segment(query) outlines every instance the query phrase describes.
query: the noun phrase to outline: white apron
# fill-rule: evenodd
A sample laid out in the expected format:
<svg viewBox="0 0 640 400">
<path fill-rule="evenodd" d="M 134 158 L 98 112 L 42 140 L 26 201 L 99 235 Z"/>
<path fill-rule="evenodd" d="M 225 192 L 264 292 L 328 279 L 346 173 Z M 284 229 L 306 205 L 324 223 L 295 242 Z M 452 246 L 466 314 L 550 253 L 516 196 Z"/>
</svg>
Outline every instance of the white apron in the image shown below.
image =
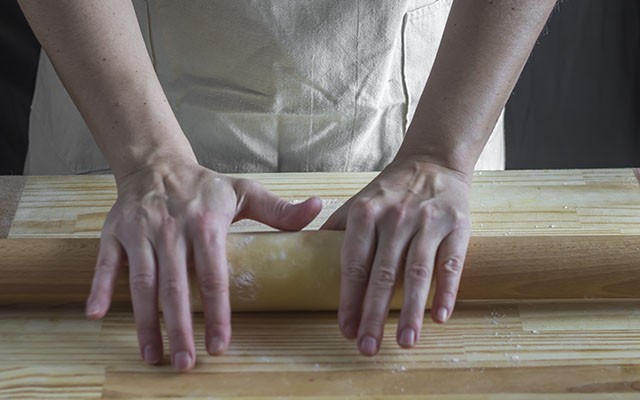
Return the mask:
<svg viewBox="0 0 640 400">
<path fill-rule="evenodd" d="M 379 171 L 392 160 L 402 141 L 424 87 L 440 41 L 452 0 L 215 0 L 211 1 L 135 0 L 134 4 L 145 40 L 157 73 L 171 105 L 201 164 L 219 172 L 336 171 Z M 30 122 L 29 147 L 25 169 L 27 174 L 75 174 L 109 172 L 109 167 L 45 54 L 41 53 Z M 478 164 L 477 169 L 502 169 L 504 165 L 504 142 L 502 117 Z"/>
</svg>

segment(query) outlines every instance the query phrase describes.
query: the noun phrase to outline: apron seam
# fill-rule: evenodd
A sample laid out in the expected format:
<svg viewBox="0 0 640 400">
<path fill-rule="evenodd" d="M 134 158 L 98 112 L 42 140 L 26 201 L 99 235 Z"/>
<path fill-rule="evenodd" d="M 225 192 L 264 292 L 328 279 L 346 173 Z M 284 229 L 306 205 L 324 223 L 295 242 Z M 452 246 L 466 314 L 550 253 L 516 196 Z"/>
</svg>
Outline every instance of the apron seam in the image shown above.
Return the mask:
<svg viewBox="0 0 640 400">
<path fill-rule="evenodd" d="M 402 86 L 405 98 L 403 117 L 403 141 L 409 126 L 410 96 L 408 84 L 407 67 L 407 29 L 409 14 L 407 13 L 403 18 L 401 33 L 401 66 Z"/>
</svg>

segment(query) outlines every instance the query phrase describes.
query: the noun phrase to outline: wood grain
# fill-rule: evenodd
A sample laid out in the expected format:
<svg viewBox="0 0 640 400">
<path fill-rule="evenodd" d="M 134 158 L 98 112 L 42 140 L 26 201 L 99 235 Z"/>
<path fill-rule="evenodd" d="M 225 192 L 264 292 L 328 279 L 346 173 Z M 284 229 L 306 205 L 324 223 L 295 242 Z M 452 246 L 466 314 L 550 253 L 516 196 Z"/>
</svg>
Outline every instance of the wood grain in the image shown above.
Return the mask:
<svg viewBox="0 0 640 400">
<path fill-rule="evenodd" d="M 597 235 L 640 234 L 640 192 L 638 182 L 632 169 L 603 169 L 594 170 L 488 171 L 475 173 L 471 196 L 473 231 L 475 236 Z M 112 176 L 61 176 L 45 177 L 29 176 L 27 180 L 8 238 L 35 237 L 71 237 L 98 238 L 107 213 L 116 198 L 115 183 Z M 325 208 L 308 229 L 317 229 L 333 211 L 361 189 L 374 177 L 375 173 L 284 173 L 280 174 L 247 174 L 238 176 L 258 180 L 276 194 L 290 200 L 299 201 L 311 196 L 322 197 Z M 271 230 L 263 225 L 250 221 L 242 221 L 231 226 L 234 232 Z M 5 178 L 0 176 L 0 190 L 5 190 Z"/>
<path fill-rule="evenodd" d="M 353 343 L 340 337 L 334 313 L 246 313 L 233 315 L 234 333 L 231 346 L 224 356 L 212 357 L 204 353 L 204 322 L 200 313 L 193 315 L 198 364 L 192 373 L 180 375 L 173 372 L 166 356 L 163 365 L 154 367 L 143 364 L 138 355 L 133 317 L 127 307 L 117 305 L 102 322 L 84 320 L 80 307 L 0 307 L 0 399 L 33 398 L 258 398 L 271 399 L 287 397 L 301 399 L 368 397 L 400 399 L 420 398 L 429 399 L 575 399 L 638 398 L 640 387 L 640 329 L 608 323 L 638 318 L 640 301 L 606 302 L 590 301 L 571 304 L 573 308 L 564 308 L 566 303 L 544 304 L 461 304 L 449 324 L 439 325 L 427 322 L 417 347 L 410 351 L 399 349 L 394 341 L 398 313 L 392 313 L 385 329 L 385 339 L 378 357 L 360 357 Z M 559 312 L 567 321 L 564 327 L 540 328 L 539 322 L 554 318 Z M 597 326 L 598 315 L 616 315 Z M 599 314 L 590 315 L 590 308 L 596 308 Z M 582 327 L 590 324 L 591 328 L 586 332 Z"/>
<path fill-rule="evenodd" d="M 640 370 L 639 366 L 578 366 L 562 367 L 502 367 L 486 368 L 482 371 L 444 368 L 427 371 L 420 369 L 406 369 L 399 373 L 390 374 L 383 370 L 357 370 L 346 374 L 339 371 L 309 372 L 290 371 L 258 372 L 250 374 L 224 373 L 208 374 L 207 379 L 196 373 L 180 379 L 169 376 L 164 380 L 158 381 L 157 377 L 147 373 L 127 373 L 107 372 L 104 398 L 158 397 L 162 396 L 179 397 L 186 395 L 203 397 L 213 393 L 224 398 L 231 398 L 239 396 L 272 397 L 280 396 L 284 393 L 290 396 L 304 396 L 312 393 L 317 396 L 338 397 L 347 391 L 363 396 L 413 396 L 423 394 L 427 389 L 431 394 L 518 393 L 522 391 L 541 394 L 558 393 L 606 393 L 611 391 L 633 393 L 640 389 L 640 383 L 637 379 Z M 150 394 L 148 388 L 154 388 Z"/>
<path fill-rule="evenodd" d="M 340 337 L 335 312 L 261 313 L 234 313 L 232 346 L 222 357 L 209 357 L 204 350 L 204 321 L 200 312 L 193 315 L 198 362 L 192 374 L 174 374 L 166 355 L 163 365 L 151 368 L 140 361 L 133 317 L 129 305 L 116 303 L 104 321 L 86 321 L 82 305 L 0 305 L 0 399 L 73 398 L 138 398 L 349 399 L 356 398 L 453 400 L 640 399 L 640 299 L 614 300 L 581 299 L 572 301 L 460 302 L 450 322 L 442 326 L 426 321 L 418 346 L 410 351 L 399 349 L 394 342 L 398 312 L 390 313 L 380 354 L 370 359 L 359 355 L 354 343 Z M 638 287 L 634 272 L 623 268 L 623 262 L 634 258 L 635 236 L 640 234 L 640 186 L 632 169 L 616 170 L 476 172 L 472 194 L 473 238 L 470 253 L 489 259 L 500 253 L 503 266 L 492 271 L 492 283 L 473 276 L 477 264 L 472 255 L 464 276 L 463 296 L 491 284 L 511 296 L 529 296 L 541 285 L 579 298 L 578 288 L 586 288 L 601 297 Z M 92 252 L 105 215 L 116 197 L 112 177 L 80 177 L 28 177 L 9 232 L 9 239 L 93 240 Z M 291 201 L 318 194 L 324 198 L 326 210 L 312 226 L 316 228 L 329 213 L 367 183 L 374 174 L 287 174 L 252 176 Z M 566 267 L 566 257 L 556 257 L 553 242 L 575 255 L 576 272 L 561 279 L 544 281 L 530 276 L 523 281 L 502 282 L 513 270 L 536 261 L 540 267 L 532 272 L 547 277 Z M 241 222 L 232 228 L 239 232 L 265 229 L 259 225 Z M 500 252 L 483 252 L 485 239 L 499 242 Z M 540 246 L 523 252 L 515 247 L 528 239 Z M 607 259 L 596 261 L 590 254 L 604 254 L 618 246 Z M 4 177 L 0 179 L 0 190 L 6 188 Z M 51 275 L 51 287 L 60 278 Z M 620 277 L 608 272 L 619 268 Z M 0 258 L 0 268 L 4 268 L 7 260 Z"/>
</svg>

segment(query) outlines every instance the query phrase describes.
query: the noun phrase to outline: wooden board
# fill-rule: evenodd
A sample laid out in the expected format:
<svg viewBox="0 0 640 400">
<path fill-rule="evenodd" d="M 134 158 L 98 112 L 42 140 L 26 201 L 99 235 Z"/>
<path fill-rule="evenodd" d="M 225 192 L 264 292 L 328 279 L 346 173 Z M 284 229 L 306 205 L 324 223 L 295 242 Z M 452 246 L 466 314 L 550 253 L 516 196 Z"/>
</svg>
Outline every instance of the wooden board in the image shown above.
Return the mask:
<svg viewBox="0 0 640 400">
<path fill-rule="evenodd" d="M 234 334 L 230 350 L 222 357 L 209 357 L 203 353 L 203 321 L 200 313 L 194 317 L 198 364 L 192 373 L 177 375 L 166 362 L 162 367 L 148 367 L 139 360 L 132 314 L 126 306 L 118 306 L 103 322 L 85 321 L 81 305 L 45 306 L 0 306 L 0 399 L 39 398 L 274 398 L 353 398 L 357 397 L 443 399 L 635 399 L 640 397 L 640 300 L 602 301 L 588 299 L 576 302 L 526 303 L 461 303 L 447 325 L 426 324 L 418 349 L 403 351 L 394 344 L 396 313 L 386 325 L 386 339 L 378 356 L 369 359 L 358 355 L 354 344 L 340 337 L 334 313 L 294 313 L 234 314 L 233 322 Z M 583 171 L 525 171 L 477 173 L 472 196 L 473 232 L 476 237 L 579 235 L 627 236 L 640 234 L 640 187 L 632 170 L 587 170 Z M 112 177 L 86 176 L 81 177 L 29 177 L 12 185 L 16 207 L 3 207 L 0 221 L 11 220 L 6 233 L 9 238 L 97 238 L 102 220 L 116 197 Z M 332 210 L 371 179 L 372 174 L 284 174 L 258 176 L 269 188 L 290 199 L 301 199 L 312 194 L 324 196 L 327 207 Z M 233 227 L 237 232 L 261 228 L 247 223 Z M 0 188 L 7 189 L 4 178 L 0 178 Z"/>
<path fill-rule="evenodd" d="M 545 235 L 640 234 L 640 188 L 632 169 L 604 169 L 600 170 L 584 170 L 476 172 L 471 199 L 474 236 L 522 235 L 527 236 Z M 1 191 L 10 190 L 19 197 L 14 215 L 0 219 L 11 219 L 8 238 L 34 237 L 75 237 L 98 238 L 104 218 L 116 198 L 115 182 L 111 176 L 72 176 L 32 177 L 25 178 L 21 192 L 14 187 L 7 189 L 9 180 L 17 178 L 0 178 Z M 308 229 L 316 229 L 337 207 L 363 187 L 374 177 L 375 173 L 284 173 L 280 174 L 241 175 L 259 180 L 275 193 L 289 200 L 302 200 L 314 194 L 323 198 L 324 210 Z M 250 221 L 242 221 L 233 225 L 232 232 L 266 230 L 270 228 Z"/>
</svg>

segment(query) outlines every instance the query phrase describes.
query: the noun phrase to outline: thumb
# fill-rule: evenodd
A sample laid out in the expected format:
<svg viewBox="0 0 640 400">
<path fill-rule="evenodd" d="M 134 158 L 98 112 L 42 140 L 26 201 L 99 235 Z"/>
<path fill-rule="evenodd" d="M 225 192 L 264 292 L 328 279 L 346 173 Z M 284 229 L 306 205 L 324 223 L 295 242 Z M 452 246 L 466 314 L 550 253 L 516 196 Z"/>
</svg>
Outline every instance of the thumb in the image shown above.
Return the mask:
<svg viewBox="0 0 640 400">
<path fill-rule="evenodd" d="M 288 231 L 296 231 L 301 229 L 308 225 L 319 213 L 322 207 L 322 201 L 316 197 L 312 197 L 300 203 L 295 204 L 285 200 L 267 190 L 258 182 L 245 180 L 236 185 L 236 190 L 239 200 L 239 208 L 235 220 L 246 219 L 252 219 L 270 226 L 277 229 Z"/>
</svg>

